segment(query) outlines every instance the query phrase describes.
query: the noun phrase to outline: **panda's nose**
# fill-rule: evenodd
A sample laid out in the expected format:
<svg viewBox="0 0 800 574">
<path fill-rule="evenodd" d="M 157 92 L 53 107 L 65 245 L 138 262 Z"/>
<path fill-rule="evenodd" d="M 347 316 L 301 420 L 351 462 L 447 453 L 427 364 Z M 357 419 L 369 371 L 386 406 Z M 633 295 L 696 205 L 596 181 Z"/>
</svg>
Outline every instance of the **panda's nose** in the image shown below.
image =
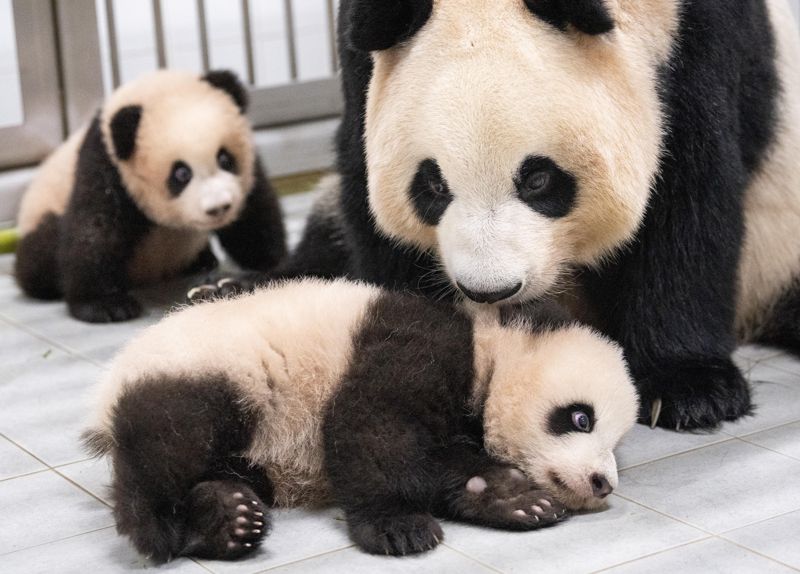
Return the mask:
<svg viewBox="0 0 800 574">
<path fill-rule="evenodd" d="M 590 479 L 593 495 L 598 498 L 605 498 L 614 490 L 605 476 L 599 473 L 595 473 L 591 475 Z"/>
<path fill-rule="evenodd" d="M 477 303 L 485 303 L 492 304 L 509 298 L 519 292 L 522 287 L 522 283 L 518 283 L 515 285 L 510 287 L 495 291 L 488 292 L 484 291 L 474 291 L 467 288 L 462 284 L 458 282 L 457 283 L 458 288 L 471 300 Z"/>
<path fill-rule="evenodd" d="M 206 210 L 206 214 L 212 217 L 219 217 L 223 215 L 229 211 L 231 207 L 231 203 L 225 203 L 212 208 Z"/>
</svg>

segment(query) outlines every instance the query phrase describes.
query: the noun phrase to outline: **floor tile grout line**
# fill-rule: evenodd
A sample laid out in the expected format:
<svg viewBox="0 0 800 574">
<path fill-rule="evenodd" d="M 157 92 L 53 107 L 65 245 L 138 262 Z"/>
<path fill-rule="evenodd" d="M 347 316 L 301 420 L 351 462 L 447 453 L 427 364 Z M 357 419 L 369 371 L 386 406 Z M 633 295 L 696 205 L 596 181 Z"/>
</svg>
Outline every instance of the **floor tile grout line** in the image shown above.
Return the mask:
<svg viewBox="0 0 800 574">
<path fill-rule="evenodd" d="M 634 558 L 605 567 L 601 569 L 592 571 L 591 574 L 599 574 L 616 568 L 643 560 L 685 547 L 711 540 L 717 537 L 713 535 L 710 535 L 703 538 L 682 543 Z"/>
<path fill-rule="evenodd" d="M 669 514 L 663 511 L 657 509 L 631 498 L 615 492 L 611 496 L 616 496 L 622 499 L 665 517 L 680 523 L 686 526 L 694 529 L 706 535 L 716 536 L 716 533 L 705 528 L 687 521 L 687 520 Z"/>
<path fill-rule="evenodd" d="M 48 463 L 28 449 L 20 444 L 15 440 L 3 433 L 0 433 L 0 437 L 2 437 L 17 447 L 22 450 L 34 459 L 47 467 L 45 470 L 54 470 L 53 466 Z"/>
<path fill-rule="evenodd" d="M 718 441 L 711 442 L 706 444 L 690 448 L 686 450 L 669 454 L 646 461 L 637 463 L 629 466 L 623 467 L 619 469 L 620 473 L 646 465 L 661 461 L 693 452 L 713 446 L 717 446 L 721 444 L 735 440 L 736 436 L 725 433 L 725 437 Z"/>
<path fill-rule="evenodd" d="M 746 444 L 754 446 L 765 450 L 792 460 L 800 462 L 800 458 L 784 453 L 778 451 L 768 447 L 758 444 L 747 439 L 743 437 L 735 437 L 740 441 Z M 786 426 L 785 424 L 780 426 Z M 776 428 L 781 428 L 779 427 L 773 427 Z M 789 424 L 794 424 L 793 422 Z M 774 430 L 773 428 L 769 430 Z"/>
<path fill-rule="evenodd" d="M 55 347 L 73 357 L 82 360 L 102 369 L 105 368 L 105 365 L 74 349 L 65 344 L 50 338 L 37 330 L 0 313 L 0 317 L 3 317 L 10 325 L 19 329 L 34 337 Z"/>
<path fill-rule="evenodd" d="M 800 512 L 800 507 L 797 507 L 766 518 L 756 520 L 756 521 L 749 523 L 727 530 L 720 532 L 718 536 L 724 537 L 732 533 L 745 528 L 749 528 L 769 521 L 774 519 L 781 518 L 790 514 Z"/>
<path fill-rule="evenodd" d="M 279 568 L 293 565 L 314 559 L 320 557 L 336 553 L 351 548 L 355 548 L 355 544 L 350 544 L 333 549 L 310 556 L 274 565 L 262 570 L 257 570 L 252 574 L 262 574 Z"/>
<path fill-rule="evenodd" d="M 28 477 L 43 473 L 48 472 L 52 470 L 51 468 L 44 468 L 38 470 L 4 478 L 0 478 L 0 483 L 9 481 Z"/>
<path fill-rule="evenodd" d="M 454 547 L 449 543 L 445 542 L 441 545 L 472 561 L 490 570 L 499 574 L 504 574 L 503 570 L 499 569 L 499 568 L 474 557 Z"/>
<path fill-rule="evenodd" d="M 68 536 L 42 543 L 8 552 L 0 553 L 0 558 L 5 557 L 20 552 L 26 551 L 61 542 L 82 536 L 106 530 L 113 529 L 115 525 L 109 525 Z"/>
<path fill-rule="evenodd" d="M 721 535 L 714 537 L 724 541 L 725 541 L 749 552 L 759 556 L 768 560 L 775 563 L 782 565 L 796 572 L 800 572 L 800 569 L 783 562 L 782 561 L 746 546 L 733 540 L 731 540 Z"/>
<path fill-rule="evenodd" d="M 59 476 L 80 490 L 91 496 L 105 506 L 105 507 L 110 509 L 113 508 L 111 504 L 107 502 L 77 482 L 61 472 L 57 469 L 53 468 L 52 470 Z"/>
</svg>

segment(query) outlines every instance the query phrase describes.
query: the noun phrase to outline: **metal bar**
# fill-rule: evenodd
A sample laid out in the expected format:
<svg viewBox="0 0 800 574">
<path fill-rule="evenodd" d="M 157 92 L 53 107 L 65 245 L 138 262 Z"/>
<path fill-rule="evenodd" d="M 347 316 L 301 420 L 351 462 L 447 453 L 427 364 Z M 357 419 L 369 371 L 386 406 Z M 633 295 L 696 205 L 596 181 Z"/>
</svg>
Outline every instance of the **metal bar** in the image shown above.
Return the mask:
<svg viewBox="0 0 800 574">
<path fill-rule="evenodd" d="M 0 128 L 0 166 L 8 168 L 35 163 L 42 159 L 62 141 L 64 133 L 62 121 L 62 104 L 59 94 L 59 77 L 55 22 L 51 0 L 12 0 L 20 85 L 24 114 L 23 124 Z"/>
<path fill-rule="evenodd" d="M 294 20 L 292 0 L 284 0 L 284 7 L 286 34 L 287 44 L 289 59 L 290 77 L 292 81 L 296 81 L 298 77 L 298 68 L 295 31 L 294 26 Z"/>
<path fill-rule="evenodd" d="M 343 103 L 338 78 L 326 78 L 319 80 L 313 80 L 267 88 L 260 88 L 251 92 L 251 105 L 248 117 L 256 128 L 281 125 L 308 120 L 331 117 L 341 114 Z"/>
<path fill-rule="evenodd" d="M 327 13 L 328 23 L 329 39 L 331 54 L 331 67 L 332 73 L 336 74 L 339 69 L 339 62 L 337 48 L 336 16 L 336 12 L 334 4 L 334 0 L 327 0 Z"/>
<path fill-rule="evenodd" d="M 203 72 L 208 72 L 210 68 L 209 40 L 206 13 L 205 0 L 196 0 L 196 5 L 198 20 L 198 26 Z"/>
<path fill-rule="evenodd" d="M 59 49 L 63 83 L 63 91 L 66 127 L 69 134 L 85 124 L 96 111 L 105 96 L 99 27 L 95 0 L 56 0 L 55 4 L 59 36 Z"/>
<path fill-rule="evenodd" d="M 165 35 L 161 0 L 153 0 L 152 4 L 157 58 L 158 68 L 167 68 L 167 59 L 165 43 Z"/>
<path fill-rule="evenodd" d="M 112 78 L 113 89 L 119 87 L 121 83 L 121 79 L 119 55 L 118 37 L 114 13 L 114 0 L 105 0 L 106 10 L 106 23 L 108 32 L 109 46 L 109 54 Z"/>
<path fill-rule="evenodd" d="M 242 10 L 242 19 L 247 75 L 247 80 L 250 85 L 255 85 L 256 81 L 255 72 L 255 63 L 253 41 L 253 33 L 251 19 L 250 5 L 249 0 L 241 0 Z"/>
</svg>

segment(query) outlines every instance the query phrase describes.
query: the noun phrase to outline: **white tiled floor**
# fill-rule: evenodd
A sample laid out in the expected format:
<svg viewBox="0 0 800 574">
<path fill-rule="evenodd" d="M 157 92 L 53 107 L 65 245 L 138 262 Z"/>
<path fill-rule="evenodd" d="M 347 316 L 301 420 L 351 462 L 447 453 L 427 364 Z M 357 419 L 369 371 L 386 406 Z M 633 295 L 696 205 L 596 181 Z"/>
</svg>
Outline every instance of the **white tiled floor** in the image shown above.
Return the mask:
<svg viewBox="0 0 800 574">
<path fill-rule="evenodd" d="M 737 352 L 737 359 L 754 383 L 758 414 L 745 422 L 727 425 L 716 434 L 681 434 L 638 427 L 624 440 L 618 452 L 622 480 L 606 511 L 578 516 L 558 527 L 529 534 L 489 531 L 457 524 L 445 524 L 446 544 L 421 558 L 394 559 L 369 557 L 351 547 L 338 509 L 315 512 L 296 510 L 275 512 L 273 532 L 257 556 L 235 563 L 182 560 L 158 569 L 175 573 L 346 572 L 352 574 L 386 572 L 442 573 L 531 572 L 700 572 L 800 572 L 800 361 L 772 349 L 748 347 Z M 136 332 L 157 320 L 170 299 L 177 301 L 183 286 L 175 284 L 166 294 L 145 293 L 152 306 L 147 317 L 128 324 L 107 327 L 83 325 L 68 318 L 62 304 L 44 304 L 23 299 L 10 276 L 13 259 L 0 256 L 0 573 L 117 573 L 153 568 L 114 532 L 105 486 L 110 478 L 106 461 L 89 459 L 77 442 L 87 414 L 91 389 L 111 355 Z M 294 236 L 309 200 L 295 197 L 286 209 Z"/>
</svg>

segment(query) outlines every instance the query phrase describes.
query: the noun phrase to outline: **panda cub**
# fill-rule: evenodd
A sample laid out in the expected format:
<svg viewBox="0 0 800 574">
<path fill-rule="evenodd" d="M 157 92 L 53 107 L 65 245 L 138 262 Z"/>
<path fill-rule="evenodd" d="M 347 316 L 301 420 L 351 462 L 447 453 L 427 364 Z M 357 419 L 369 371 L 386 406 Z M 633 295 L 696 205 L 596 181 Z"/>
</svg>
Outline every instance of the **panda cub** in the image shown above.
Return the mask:
<svg viewBox="0 0 800 574">
<path fill-rule="evenodd" d="M 285 235 L 279 205 L 254 149 L 251 128 L 244 114 L 247 106 L 247 92 L 233 73 L 218 70 L 204 76 L 161 70 L 121 87 L 104 104 L 88 127 L 71 136 L 43 165 L 24 197 L 18 219 L 21 238 L 16 261 L 17 282 L 28 295 L 42 299 L 65 298 L 72 316 L 87 322 L 111 322 L 129 320 L 141 314 L 141 306 L 128 292 L 131 286 L 159 281 L 179 273 L 212 267 L 217 262 L 208 247 L 209 235 L 215 231 L 227 253 L 243 267 L 265 271 L 273 267 L 285 254 Z"/>
<path fill-rule="evenodd" d="M 343 280 L 307 279 L 277 283 L 248 296 L 188 307 L 144 331 L 117 356 L 100 388 L 96 420 L 84 438 L 94 453 L 110 455 L 113 465 L 113 500 L 118 532 L 130 537 L 139 552 L 162 562 L 181 555 L 230 560 L 254 551 L 270 528 L 268 506 L 318 506 L 332 501 L 344 510 L 350 535 L 358 546 L 369 553 L 400 555 L 428 551 L 444 539 L 435 516 L 508 530 L 530 530 L 560 522 L 570 509 L 597 508 L 619 482 L 613 448 L 635 422 L 638 400 L 619 347 L 589 329 L 544 311 L 472 318 L 458 307 Z"/>
</svg>

